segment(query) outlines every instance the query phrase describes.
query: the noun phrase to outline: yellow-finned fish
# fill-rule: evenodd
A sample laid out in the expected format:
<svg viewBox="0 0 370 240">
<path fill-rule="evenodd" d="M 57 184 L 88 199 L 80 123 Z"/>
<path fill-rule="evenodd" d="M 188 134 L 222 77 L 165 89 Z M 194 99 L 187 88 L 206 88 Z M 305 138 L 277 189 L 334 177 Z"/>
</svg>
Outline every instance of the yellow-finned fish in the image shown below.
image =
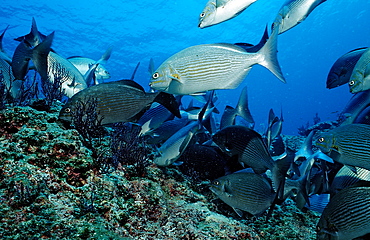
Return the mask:
<svg viewBox="0 0 370 240">
<path fill-rule="evenodd" d="M 262 48 L 257 53 L 250 53 L 241 47 L 226 43 L 198 45 L 187 48 L 175 54 L 162 63 L 158 69 L 153 73 L 149 84 L 153 89 L 179 95 L 194 94 L 211 90 L 222 89 L 232 89 L 237 88 L 247 75 L 251 69 L 253 65 L 259 64 L 267 68 L 284 83 L 286 83 L 277 59 L 277 31 L 273 31 L 270 37 Z"/>
<path fill-rule="evenodd" d="M 353 168 L 353 166 L 364 168 L 370 171 L 370 125 L 362 124 L 349 124 L 347 125 L 342 125 L 338 127 L 327 132 L 324 132 L 319 135 L 316 142 L 316 146 L 324 153 L 330 156 L 333 160 Z"/>
<path fill-rule="evenodd" d="M 211 26 L 228 20 L 235 17 L 247 8 L 253 3 L 258 0 L 209 0 L 199 17 L 199 22 L 198 27 L 203 28 Z"/>
<path fill-rule="evenodd" d="M 362 91 L 364 91 L 370 89 L 370 47 L 365 50 L 365 51 L 357 62 L 352 72 L 349 82 L 350 92 L 352 93 L 356 93 Z"/>
</svg>

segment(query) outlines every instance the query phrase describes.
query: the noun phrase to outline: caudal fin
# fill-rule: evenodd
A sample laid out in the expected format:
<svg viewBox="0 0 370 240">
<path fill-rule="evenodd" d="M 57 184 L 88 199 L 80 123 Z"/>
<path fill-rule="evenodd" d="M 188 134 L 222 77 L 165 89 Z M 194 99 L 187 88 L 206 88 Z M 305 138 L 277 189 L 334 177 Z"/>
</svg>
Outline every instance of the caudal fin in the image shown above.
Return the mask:
<svg viewBox="0 0 370 240">
<path fill-rule="evenodd" d="M 265 45 L 260 49 L 259 53 L 264 56 L 262 61 L 257 64 L 259 64 L 267 68 L 268 69 L 278 78 L 284 83 L 286 83 L 286 81 L 284 77 L 280 66 L 277 57 L 277 46 L 278 28 L 274 28 L 274 29 L 270 37 L 267 41 Z"/>
</svg>

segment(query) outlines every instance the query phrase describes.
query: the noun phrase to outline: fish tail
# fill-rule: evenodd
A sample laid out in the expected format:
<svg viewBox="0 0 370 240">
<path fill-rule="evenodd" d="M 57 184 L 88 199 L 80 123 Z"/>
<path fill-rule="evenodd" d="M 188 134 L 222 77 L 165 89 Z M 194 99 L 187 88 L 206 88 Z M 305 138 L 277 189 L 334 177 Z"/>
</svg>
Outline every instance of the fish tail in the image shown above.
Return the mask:
<svg viewBox="0 0 370 240">
<path fill-rule="evenodd" d="M 36 68 L 37 71 L 40 75 L 43 80 L 46 81 L 48 80 L 48 54 L 49 54 L 54 35 L 54 32 L 53 32 L 45 38 L 43 42 L 36 46 L 33 50 L 33 54 L 32 59 Z"/>
<path fill-rule="evenodd" d="M 244 87 L 240 95 L 239 101 L 236 108 L 237 114 L 238 115 L 240 116 L 250 123 L 251 123 L 252 126 L 254 126 L 254 120 L 250 112 L 248 105 L 248 100 L 247 87 Z"/>
<path fill-rule="evenodd" d="M 181 115 L 179 109 L 179 105 L 175 98 L 172 94 L 169 94 L 164 92 L 160 92 L 155 98 L 154 101 L 159 103 L 168 109 L 171 113 L 175 115 L 176 117 L 181 118 Z"/>
<path fill-rule="evenodd" d="M 286 83 L 286 81 L 284 77 L 280 66 L 277 57 L 277 44 L 278 30 L 279 29 L 275 28 L 272 33 L 270 37 L 267 41 L 265 45 L 260 49 L 259 54 L 263 55 L 263 59 L 262 61 L 257 64 L 259 64 L 267 68 L 268 69 L 278 78 L 284 83 Z"/>
<path fill-rule="evenodd" d="M 277 195 L 275 200 L 284 201 L 284 188 L 287 171 L 288 171 L 293 160 L 293 158 L 289 155 L 291 154 L 287 154 L 286 157 L 285 157 L 274 162 L 274 164 L 272 168 L 273 181 L 273 185 Z"/>
<path fill-rule="evenodd" d="M 97 62 L 101 64 L 106 64 L 106 63 L 109 59 L 111 55 L 112 51 L 112 46 L 110 46 L 102 56 Z"/>
</svg>

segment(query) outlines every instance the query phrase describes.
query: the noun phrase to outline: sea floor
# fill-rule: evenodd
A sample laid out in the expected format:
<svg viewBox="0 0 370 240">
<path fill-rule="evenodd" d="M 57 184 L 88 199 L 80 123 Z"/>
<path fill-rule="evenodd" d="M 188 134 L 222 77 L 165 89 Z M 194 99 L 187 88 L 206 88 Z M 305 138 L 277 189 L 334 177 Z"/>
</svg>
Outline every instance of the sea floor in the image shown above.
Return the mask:
<svg viewBox="0 0 370 240">
<path fill-rule="evenodd" d="M 65 129 L 58 121 L 58 113 L 60 109 L 60 105 L 53 107 L 49 112 L 38 111 L 30 107 L 8 107 L 0 112 L 0 239 L 7 239 L 316 239 L 315 227 L 319 218 L 319 214 L 308 210 L 304 212 L 298 209 L 293 201 L 288 199 L 281 205 L 276 206 L 271 217 L 266 222 L 266 214 L 257 218 L 246 214 L 241 218 L 227 205 L 220 200 L 208 189 L 210 181 L 193 181 L 181 173 L 177 167 L 159 168 L 149 160 L 149 164 L 139 174 L 134 165 L 120 165 L 104 173 L 96 167 L 96 157 L 91 150 L 85 147 L 79 133 L 73 129 Z M 302 138 L 286 136 L 293 145 L 300 146 Z M 103 150 L 109 145 L 103 141 L 99 146 Z"/>
</svg>

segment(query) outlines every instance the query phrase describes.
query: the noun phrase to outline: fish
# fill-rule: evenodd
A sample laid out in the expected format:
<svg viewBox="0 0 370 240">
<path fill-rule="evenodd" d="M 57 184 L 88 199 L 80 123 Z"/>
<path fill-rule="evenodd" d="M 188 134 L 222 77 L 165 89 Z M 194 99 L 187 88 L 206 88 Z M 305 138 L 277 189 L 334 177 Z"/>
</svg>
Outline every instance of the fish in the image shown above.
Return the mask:
<svg viewBox="0 0 370 240">
<path fill-rule="evenodd" d="M 111 77 L 109 72 L 108 71 L 103 65 L 107 62 L 110 57 L 112 51 L 112 47 L 109 47 L 99 60 L 96 61 L 92 59 L 84 57 L 78 56 L 68 57 L 67 60 L 73 64 L 79 71 L 82 75 L 85 75 L 88 70 L 89 70 L 90 66 L 94 64 L 99 63 L 99 65 L 96 69 L 94 73 L 95 73 L 95 78 L 99 83 L 99 81 L 108 79 Z"/>
<path fill-rule="evenodd" d="M 274 161 L 271 157 L 264 143 L 260 134 L 253 130 L 243 126 L 235 125 L 224 128 L 217 132 L 212 136 L 212 140 L 226 153 L 231 156 L 235 155 L 239 155 L 239 161 L 244 167 L 248 166 L 252 168 L 256 173 L 260 174 L 264 173 L 268 169 L 273 169 Z"/>
<path fill-rule="evenodd" d="M 61 83 L 62 90 L 67 97 L 72 97 L 73 95 L 87 87 L 86 81 L 90 81 L 84 78 L 78 70 L 68 60 L 53 52 L 50 49 L 54 36 L 54 32 L 53 32 L 45 38 L 45 40 L 32 49 L 24 40 L 17 46 L 12 59 L 12 69 L 15 79 L 23 80 L 28 71 L 29 63 L 31 59 L 38 73 L 39 73 L 43 81 L 49 81 L 53 82 L 55 78 L 59 78 Z M 86 74 L 91 78 L 92 74 Z M 98 66 L 93 64 L 92 68 Z"/>
<path fill-rule="evenodd" d="M 365 52 L 366 48 L 359 48 L 350 51 L 338 58 L 331 68 L 328 74 L 326 84 L 327 89 L 331 89 L 348 83 L 350 79 L 351 75 L 356 64 L 364 52 Z"/>
<path fill-rule="evenodd" d="M 38 31 L 37 25 L 34 16 L 32 19 L 31 32 L 25 35 L 14 39 L 15 40 L 21 42 L 23 41 L 29 45 L 29 46 L 34 47 L 38 45 L 45 40 L 47 36 Z"/>
<path fill-rule="evenodd" d="M 237 116 L 240 116 L 248 122 L 250 127 L 253 128 L 255 122 L 251 114 L 248 106 L 248 102 L 247 87 L 244 87 L 239 97 L 239 99 L 236 107 L 234 108 L 230 106 L 226 106 L 220 122 L 220 129 L 222 129 L 228 126 L 235 125 L 235 121 Z"/>
<path fill-rule="evenodd" d="M 287 0 L 282 6 L 279 11 L 274 21 L 273 28 L 278 28 L 279 34 L 283 33 L 294 27 L 305 20 L 314 9 L 321 4 L 327 0 Z"/>
<path fill-rule="evenodd" d="M 3 33 L 0 36 L 0 59 L 4 60 L 5 61 L 9 64 L 11 64 L 11 60 L 12 60 L 10 56 L 6 53 L 3 47 L 3 39 L 6 32 L 9 27 L 9 25 L 4 29 Z"/>
<path fill-rule="evenodd" d="M 370 104 L 370 90 L 366 90 L 366 91 L 359 92 L 354 94 L 343 109 L 339 115 L 338 120 L 339 124 L 341 125 L 345 125 L 353 123 L 359 118 L 361 114 Z"/>
<path fill-rule="evenodd" d="M 255 173 L 260 174 L 265 173 L 268 169 L 271 170 L 273 181 L 273 187 L 278 193 L 280 199 L 282 198 L 283 192 L 283 187 L 286 173 L 290 166 L 289 158 L 283 158 L 278 161 L 273 160 L 260 134 L 253 130 L 244 126 L 235 125 L 233 126 L 229 126 L 216 132 L 212 137 L 213 142 L 223 151 L 230 156 L 238 156 L 238 161 L 244 168 L 251 167 Z"/>
<path fill-rule="evenodd" d="M 342 125 L 331 130 L 327 132 L 320 133 L 316 140 L 315 145 L 324 153 L 329 156 L 335 161 L 341 163 L 350 167 L 360 167 L 365 169 L 370 170 L 370 140 L 370 125 L 362 124 L 351 124 L 347 125 Z"/>
<path fill-rule="evenodd" d="M 319 221 L 317 225 L 317 239 L 336 239 L 341 240 L 354 239 L 370 233 L 370 188 L 368 183 L 363 186 L 358 186 L 348 187 L 340 191 L 332 197 L 322 213 Z"/>
<path fill-rule="evenodd" d="M 353 123 L 358 123 L 370 125 L 370 105 L 368 106 L 364 109 L 361 112 L 356 118 Z"/>
<path fill-rule="evenodd" d="M 195 134 L 202 129 L 202 121 L 207 118 L 206 113 L 208 109 L 209 104 L 213 97 L 213 93 L 208 101 L 203 107 L 198 116 L 197 121 L 193 121 L 188 124 L 182 128 L 174 134 L 161 145 L 157 152 L 160 153 L 154 159 L 154 163 L 158 166 L 164 167 L 168 166 L 172 164 L 179 165 L 183 163 L 178 161 L 177 161 L 183 153 L 189 144 Z M 208 111 L 208 115 L 211 111 Z"/>
<path fill-rule="evenodd" d="M 188 145 L 196 132 L 200 129 L 198 121 L 193 121 L 182 128 L 165 141 L 157 151 L 158 155 L 154 159 L 154 163 L 158 166 L 165 167 L 171 165 L 171 164 L 178 165 L 182 164 L 182 162 L 176 162 L 185 150 Z"/>
<path fill-rule="evenodd" d="M 189 144 L 189 145 L 177 161 L 183 162 L 184 163 L 178 166 L 181 172 L 188 176 L 195 178 L 197 180 L 214 180 L 225 175 L 226 171 L 226 160 L 223 153 L 219 149 L 218 147 L 212 146 L 208 146 L 197 144 Z"/>
<path fill-rule="evenodd" d="M 92 98 L 96 99 L 97 103 L 96 110 L 100 118 L 102 118 L 101 124 L 104 125 L 119 122 L 133 122 L 137 121 L 153 102 L 159 102 L 169 109 L 175 116 L 180 117 L 179 106 L 175 99 L 172 95 L 158 92 L 154 93 L 146 93 L 142 87 L 142 86 L 131 80 L 122 80 L 113 82 L 103 83 L 87 88 L 79 92 L 69 99 L 68 101 L 61 110 L 59 115 L 59 119 L 69 122 L 72 122 L 72 114 L 76 106 L 80 102 L 85 102 Z"/>
<path fill-rule="evenodd" d="M 364 51 L 360 58 L 357 62 L 352 72 L 350 79 L 348 83 L 350 90 L 351 93 L 357 93 L 361 91 L 369 90 L 370 88 L 370 47 Z"/>
<path fill-rule="evenodd" d="M 40 75 L 43 80 L 47 81 L 48 69 L 48 57 L 54 36 L 54 32 L 53 32 L 45 38 L 41 43 L 33 47 L 26 40 L 22 40 L 18 45 L 15 50 L 12 59 L 12 71 L 14 76 L 16 80 L 24 80 L 29 68 L 29 63 L 31 59 L 34 64 L 36 69 Z"/>
<path fill-rule="evenodd" d="M 241 47 L 244 48 L 247 52 L 252 53 L 258 52 L 265 44 L 267 41 L 269 37 L 268 31 L 268 27 L 266 25 L 264 33 L 259 43 L 255 45 L 247 43 L 235 43 L 233 44 Z"/>
<path fill-rule="evenodd" d="M 273 31 L 266 43 L 257 53 L 249 53 L 241 47 L 225 43 L 196 45 L 185 49 L 173 55 L 162 63 L 152 76 L 149 85 L 153 89 L 166 92 L 172 94 L 184 95 L 189 94 L 197 94 L 211 90 L 222 89 L 236 89 L 248 74 L 253 65 L 259 64 L 267 68 L 279 79 L 283 82 L 286 82 L 277 59 L 277 31 Z"/>
<path fill-rule="evenodd" d="M 199 16 L 199 20 L 198 27 L 202 29 L 203 28 L 212 26 L 228 20 L 237 16 L 247 8 L 253 3 L 258 0 L 209 0 L 203 10 Z"/>
<path fill-rule="evenodd" d="M 153 106 L 147 111 L 144 114 L 139 120 L 138 123 L 141 127 L 141 130 L 139 134 L 140 136 L 145 135 L 152 133 L 154 129 L 156 129 L 161 126 L 164 122 L 172 118 L 173 118 L 173 114 L 162 105 L 160 104 L 156 104 L 158 105 Z"/>
<path fill-rule="evenodd" d="M 313 138 L 315 131 L 310 131 L 309 135 L 307 136 L 302 144 L 298 150 L 296 151 L 294 161 L 295 162 L 300 158 L 305 158 L 306 160 L 310 158 L 314 153 L 314 152 L 312 149 L 312 144 Z"/>
<path fill-rule="evenodd" d="M 355 167 L 356 171 L 355 172 L 350 168 L 344 165 L 336 174 L 330 186 L 330 195 L 333 197 L 337 192 L 342 190 L 349 186 L 351 186 L 358 182 L 362 180 L 365 181 L 370 181 L 370 171 L 366 169 L 357 167 Z"/>
<path fill-rule="evenodd" d="M 237 172 L 218 178 L 211 183 L 210 190 L 224 202 L 234 209 L 235 212 L 241 217 L 245 211 L 255 216 L 258 216 L 265 212 L 273 203 L 276 195 L 269 181 L 262 176 L 254 173 L 242 172 Z"/>
</svg>

